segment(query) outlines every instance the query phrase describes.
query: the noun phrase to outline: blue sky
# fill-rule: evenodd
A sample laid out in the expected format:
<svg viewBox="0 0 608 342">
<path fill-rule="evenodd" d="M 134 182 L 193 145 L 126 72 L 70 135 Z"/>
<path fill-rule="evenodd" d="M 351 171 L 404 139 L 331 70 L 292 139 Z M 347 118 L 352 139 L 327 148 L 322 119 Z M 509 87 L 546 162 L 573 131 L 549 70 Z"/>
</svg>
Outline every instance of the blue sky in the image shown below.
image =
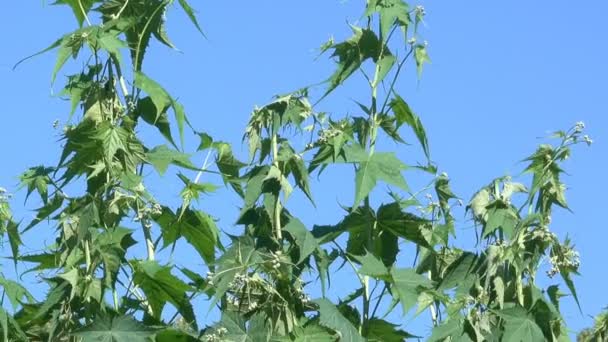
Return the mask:
<svg viewBox="0 0 608 342">
<path fill-rule="evenodd" d="M 563 309 L 570 328 L 577 330 L 592 323 L 588 315 L 597 314 L 608 302 L 605 288 L 608 232 L 601 211 L 604 207 L 602 187 L 608 165 L 608 107 L 606 101 L 608 86 L 608 47 L 604 42 L 608 29 L 608 3 L 599 0 L 582 2 L 478 1 L 423 1 L 427 14 L 421 34 L 428 43 L 432 63 L 427 66 L 419 83 L 411 70 L 402 77 L 396 89 L 421 117 L 429 136 L 432 158 L 449 175 L 455 192 L 467 201 L 477 189 L 499 175 L 516 175 L 523 169 L 520 160 L 529 155 L 549 132 L 569 127 L 578 121 L 584 121 L 595 143 L 589 148 L 579 147 L 566 165 L 569 204 L 574 214 L 557 211 L 552 228 L 561 236 L 570 235 L 580 252 L 583 267 L 576 281 L 584 315 L 579 313 L 571 297 L 564 300 Z M 150 75 L 184 103 L 193 127 L 234 144 L 238 154 L 244 157 L 247 149 L 239 144 L 252 107 L 269 102 L 271 96 L 324 80 L 334 67 L 325 55 L 316 60 L 318 47 L 332 35 L 337 41 L 349 36 L 348 22 L 356 22 L 362 13 L 363 1 L 347 0 L 271 1 L 267 0 L 234 2 L 192 0 L 209 40 L 203 39 L 177 9 L 168 12 L 169 32 L 180 52 L 153 45 L 145 62 Z M 13 64 L 25 56 L 39 50 L 76 26 L 67 8 L 42 5 L 40 1 L 13 1 L 0 14 L 0 31 L 5 33 L 0 61 L 0 93 L 3 99 L 2 116 L 0 186 L 15 191 L 16 176 L 28 166 L 55 163 L 59 153 L 58 132 L 51 127 L 54 120 L 66 120 L 69 104 L 51 95 L 50 77 L 54 62 L 53 53 L 28 61 L 12 72 Z M 303 215 L 306 225 L 335 223 L 339 218 L 339 205 L 352 202 L 352 176 L 347 169 L 335 169 L 312 186 L 318 208 L 313 208 L 297 195 L 288 205 L 296 215 Z M 352 99 L 366 99 L 363 82 L 355 77 L 317 108 L 341 116 L 358 110 Z M 200 202 L 200 207 L 220 218 L 220 228 L 234 233 L 241 228 L 233 226 L 239 203 L 230 193 L 220 192 Z M 160 198 L 178 203 L 178 180 L 171 176 L 151 188 Z M 395 150 L 406 163 L 415 164 L 423 158 L 417 146 L 386 145 L 382 148 Z M 37 203 L 31 202 L 23 209 L 23 195 L 17 194 L 13 205 L 16 216 L 30 218 Z M 473 239 L 471 224 L 461 216 L 463 237 Z M 174 263 L 184 263 L 193 251 L 185 250 L 174 256 Z M 61 72 L 55 90 L 60 89 L 62 76 L 78 69 L 78 63 Z M 26 252 L 52 242 L 50 238 L 25 247 Z M 339 291 L 349 285 L 335 280 L 334 295 L 347 295 Z M 194 137 L 188 139 L 190 150 L 195 149 Z M 1 266 L 7 273 L 11 267 L 8 260 Z M 415 184 L 416 173 L 405 174 Z M 426 334 L 424 325 L 415 332 Z M 471 241 L 458 241 L 467 246 Z"/>
</svg>

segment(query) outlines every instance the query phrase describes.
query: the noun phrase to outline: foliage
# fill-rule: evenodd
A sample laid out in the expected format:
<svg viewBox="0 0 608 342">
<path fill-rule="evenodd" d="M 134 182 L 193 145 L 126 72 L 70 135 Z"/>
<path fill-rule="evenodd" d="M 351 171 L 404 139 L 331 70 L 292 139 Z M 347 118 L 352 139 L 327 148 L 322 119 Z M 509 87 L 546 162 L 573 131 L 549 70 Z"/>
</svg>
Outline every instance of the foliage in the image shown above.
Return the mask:
<svg viewBox="0 0 608 342">
<path fill-rule="evenodd" d="M 608 308 L 601 313 L 595 317 L 594 327 L 589 328 L 585 329 L 577 334 L 577 342 L 594 342 L 605 341 L 608 337 Z"/>
<path fill-rule="evenodd" d="M 276 97 L 271 103 L 253 110 L 243 138 L 250 150 L 247 163 L 232 154 L 231 146 L 191 127 L 184 107 L 143 69 L 148 46 L 153 39 L 173 48 L 166 30 L 165 13 L 174 0 L 60 0 L 73 10 L 78 27 L 40 52 L 58 51 L 52 81 L 71 57 L 89 61 L 80 73 L 69 76 L 61 94 L 71 100 L 68 122 L 62 135 L 62 152 L 55 166 L 32 166 L 20 176 L 21 186 L 39 197 L 42 204 L 33 222 L 17 223 L 11 215 L 4 189 L 0 193 L 0 229 L 7 235 L 15 264 L 42 273 L 49 292 L 38 302 L 18 283 L 0 276 L 0 283 L 14 310 L 0 309 L 0 326 L 4 340 L 103 341 L 338 341 L 402 341 L 425 332 L 408 332 L 402 321 L 388 321 L 388 314 L 398 308 L 403 313 L 430 311 L 432 328 L 428 341 L 567 341 L 567 329 L 559 307 L 560 285 L 540 288 L 537 282 L 544 258 L 550 259 L 549 277 L 560 275 L 567 290 L 578 300 L 573 278 L 579 267 L 578 255 L 568 239 L 561 241 L 550 229 L 554 207 L 568 208 L 560 163 L 569 157 L 572 145 L 590 141 L 581 122 L 569 130 L 555 133 L 558 145 L 542 144 L 529 158 L 521 179 L 532 178 L 528 187 L 505 176 L 495 179 L 475 193 L 465 208 L 478 229 L 478 243 L 471 251 L 455 247 L 453 240 L 458 226 L 451 209 L 463 201 L 450 190 L 450 178 L 436 171 L 423 123 L 394 86 L 403 69 L 411 64 L 420 76 L 429 58 L 426 43 L 420 43 L 419 25 L 425 15 L 423 7 L 411 7 L 401 0 L 368 0 L 362 26 L 351 25 L 352 36 L 338 43 L 331 41 L 321 47 L 336 63 L 335 71 L 327 78 L 322 96 L 311 102 L 308 88 Z M 323 169 L 349 163 L 354 171 L 354 197 L 339 223 L 306 227 L 288 208 L 290 194 L 299 190 L 314 204 L 310 176 L 316 173 L 322 183 Z M 241 234 L 223 236 L 212 214 L 197 209 L 195 202 L 218 186 L 200 182 L 202 174 L 216 175 L 243 200 L 236 222 L 242 227 Z M 370 98 L 358 102 L 361 112 L 353 116 L 328 115 L 318 110 L 320 102 L 359 71 L 366 79 Z M 160 203 L 148 187 L 150 169 L 163 176 L 171 167 L 183 183 L 182 204 L 176 208 Z M 45 220 L 56 229 L 56 243 L 39 254 L 21 254 L 21 233 L 38 227 Z M 424 166 L 407 164 L 390 151 L 377 151 L 379 138 L 405 144 L 404 134 L 413 134 L 425 156 Z M 156 256 L 160 250 L 190 244 L 210 272 L 180 268 Z M 348 265 L 360 283 L 356 291 L 336 301 L 324 295 L 335 268 Z M 420 177 L 430 177 L 434 195 L 427 195 L 427 202 L 409 189 L 403 170 L 416 169 Z M 220 321 L 206 326 L 197 320 L 193 298 L 206 297 L 212 311 L 219 307 Z M 183 151 L 186 128 L 202 140 L 196 152 L 208 154 L 202 167 L 192 164 L 191 155 Z M 153 126 L 167 143 L 152 147 L 137 134 L 139 125 Z M 203 33 L 192 7 L 184 0 L 177 1 L 197 30 Z M 324 297 L 312 300 L 307 293 L 319 283 Z M 412 268 L 401 267 L 402 260 L 415 253 Z M 378 191 L 380 181 L 391 188 L 387 195 Z M 296 143 L 308 133 L 311 141 L 303 147 Z M 605 334 L 605 321 L 592 334 Z M 140 245 L 146 249 L 146 256 L 134 255 Z M 144 241 L 135 241 L 137 224 Z"/>
</svg>

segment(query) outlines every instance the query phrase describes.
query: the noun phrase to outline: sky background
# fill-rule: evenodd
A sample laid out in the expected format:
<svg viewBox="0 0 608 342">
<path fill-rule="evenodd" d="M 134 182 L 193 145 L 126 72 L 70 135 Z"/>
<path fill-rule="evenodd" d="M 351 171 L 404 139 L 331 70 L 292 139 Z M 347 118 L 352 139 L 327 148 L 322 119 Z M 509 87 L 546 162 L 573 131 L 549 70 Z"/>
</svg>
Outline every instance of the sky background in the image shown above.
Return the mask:
<svg viewBox="0 0 608 342">
<path fill-rule="evenodd" d="M 594 143 L 590 148 L 580 145 L 565 165 L 568 202 L 573 212 L 557 211 L 551 228 L 563 237 L 569 235 L 581 253 L 581 276 L 575 279 L 584 314 L 580 314 L 572 298 L 564 298 L 562 308 L 569 327 L 576 331 L 592 324 L 591 317 L 608 304 L 606 267 L 608 232 L 602 210 L 605 210 L 604 188 L 608 163 L 608 107 L 606 103 L 608 86 L 607 1 L 554 1 L 422 1 L 428 15 L 420 36 L 429 42 L 428 50 L 433 63 L 426 66 L 419 83 L 411 67 L 399 80 L 397 90 L 422 118 L 429 138 L 432 158 L 451 178 L 454 192 L 466 202 L 479 187 L 502 175 L 517 176 L 525 165 L 518 162 L 533 152 L 550 132 L 571 127 L 576 121 L 584 121 Z M 179 51 L 173 51 L 154 43 L 144 64 L 147 74 L 160 83 L 183 103 L 194 127 L 235 145 L 237 154 L 245 159 L 247 148 L 241 145 L 242 134 L 253 106 L 268 103 L 272 96 L 322 81 L 333 71 L 333 64 L 325 55 L 317 59 L 318 47 L 332 35 L 337 42 L 350 36 L 348 23 L 356 23 L 363 11 L 363 0 L 254 1 L 192 1 L 208 39 L 202 38 L 176 7 L 168 13 L 168 31 Z M 74 29 L 76 24 L 67 8 L 42 5 L 40 1 L 12 1 L 0 14 L 0 32 L 5 32 L 0 55 L 0 96 L 2 103 L 0 185 L 16 193 L 17 176 L 28 166 L 55 164 L 59 155 L 58 134 L 51 125 L 57 119 L 65 123 L 70 104 L 52 95 L 50 77 L 55 60 L 53 52 L 31 60 L 12 71 L 12 66 L 20 59 L 47 46 L 63 34 Z M 337 168 L 326 173 L 312 188 L 318 205 L 314 208 L 296 193 L 287 206 L 308 225 L 336 223 L 342 214 L 338 205 L 352 203 L 353 176 L 350 170 Z M 354 78 L 315 108 L 339 116 L 359 113 L 353 99 L 367 101 L 366 87 L 360 78 Z M 201 200 L 199 207 L 217 217 L 222 230 L 239 233 L 242 228 L 233 226 L 240 202 L 226 190 Z M 179 181 L 170 175 L 157 183 L 150 183 L 150 190 L 171 203 L 179 204 Z M 412 146 L 383 144 L 383 150 L 394 150 L 408 165 L 423 161 L 423 156 L 411 135 L 406 135 Z M 25 238 L 24 252 L 33 251 L 52 242 L 52 228 L 42 226 Z M 16 218 L 31 219 L 38 203 L 31 201 L 23 208 L 23 193 L 17 193 L 13 205 Z M 472 224 L 460 213 L 459 245 L 470 246 L 473 236 Z M 334 279 L 332 296 L 344 297 L 352 284 L 347 280 Z M 172 262 L 188 266 L 194 252 L 186 248 L 172 256 Z M 77 62 L 60 73 L 54 91 L 60 90 L 65 76 L 81 68 Z M 423 183 L 414 171 L 405 174 L 414 187 Z M 427 334 L 426 325 L 405 326 L 414 333 Z M 194 137 L 188 136 L 188 149 L 193 152 L 197 144 Z M 1 269 L 9 274 L 12 261 L 4 259 Z M 151 142 L 164 143 L 144 130 Z M 194 155 L 194 162 L 201 163 L 205 155 Z M 3 256 L 11 253 L 4 247 Z"/>
</svg>

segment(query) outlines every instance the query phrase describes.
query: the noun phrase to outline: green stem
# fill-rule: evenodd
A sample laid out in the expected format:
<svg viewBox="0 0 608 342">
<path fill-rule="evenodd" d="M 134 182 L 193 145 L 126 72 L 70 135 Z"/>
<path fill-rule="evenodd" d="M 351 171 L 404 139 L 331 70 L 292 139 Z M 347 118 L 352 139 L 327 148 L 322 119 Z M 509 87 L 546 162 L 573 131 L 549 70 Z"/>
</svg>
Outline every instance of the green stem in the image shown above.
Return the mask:
<svg viewBox="0 0 608 342">
<path fill-rule="evenodd" d="M 147 252 L 147 260 L 150 261 L 154 261 L 155 259 L 155 252 L 154 243 L 151 235 L 150 228 L 146 226 L 144 222 L 141 223 L 141 224 L 143 231 L 146 244 Z"/>
<path fill-rule="evenodd" d="M 370 84 L 371 88 L 371 103 L 369 119 L 369 153 L 370 157 L 374 153 L 378 128 L 377 119 L 378 114 L 377 109 L 377 92 L 379 80 L 380 69 L 380 65 L 377 63 L 375 67 L 374 78 Z M 363 336 L 367 335 L 368 328 L 370 317 L 370 304 L 371 300 L 369 290 L 369 276 L 365 276 L 364 279 L 363 315 L 362 324 L 362 332 Z M 376 228 L 375 223 L 368 226 L 366 237 L 366 248 L 369 253 L 375 254 L 375 250 L 374 231 Z M 371 209 L 370 196 L 368 195 L 363 202 L 366 209 Z M 383 43 L 380 52 L 379 57 L 383 55 L 386 44 Z M 379 27 L 381 24 L 379 21 Z"/>
<path fill-rule="evenodd" d="M 84 17 L 88 25 L 88 26 L 92 26 L 92 25 L 84 8 L 82 4 L 81 0 L 78 0 L 77 2 L 80 10 Z"/>
<path fill-rule="evenodd" d="M 92 263 L 91 260 L 91 256 L 89 240 L 85 238 L 84 245 L 85 260 L 86 266 L 86 271 L 88 274 L 91 270 Z"/>
<path fill-rule="evenodd" d="M 281 221 L 281 210 L 280 195 L 280 191 L 278 192 L 275 204 L 274 213 L 275 231 L 276 237 L 279 242 L 282 240 Z M 271 139 L 272 150 L 273 158 L 273 164 L 277 169 L 279 168 L 278 155 L 278 141 L 277 134 L 273 132 Z"/>
</svg>

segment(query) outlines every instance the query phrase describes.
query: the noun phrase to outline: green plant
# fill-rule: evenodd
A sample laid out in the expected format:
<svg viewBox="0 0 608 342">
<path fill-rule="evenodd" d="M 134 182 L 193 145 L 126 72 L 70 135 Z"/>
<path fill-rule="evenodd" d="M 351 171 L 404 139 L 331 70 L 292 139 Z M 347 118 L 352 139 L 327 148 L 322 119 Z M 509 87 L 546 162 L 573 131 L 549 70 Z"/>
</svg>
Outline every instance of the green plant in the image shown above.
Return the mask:
<svg viewBox="0 0 608 342">
<path fill-rule="evenodd" d="M 450 190 L 450 179 L 431 162 L 429 143 L 421 120 L 394 87 L 404 67 L 415 66 L 419 78 L 429 58 L 426 43 L 420 42 L 419 27 L 425 14 L 422 6 L 412 7 L 400 0 L 367 0 L 363 26 L 352 25 L 352 36 L 340 42 L 329 41 L 320 48 L 337 62 L 335 72 L 328 77 L 323 95 L 311 101 L 308 87 L 275 98 L 271 103 L 253 110 L 243 138 L 249 146 L 248 162 L 237 160 L 230 145 L 192 127 L 180 102 L 143 71 L 147 47 L 153 38 L 172 48 L 166 32 L 164 13 L 174 0 L 67 0 L 58 2 L 71 7 L 80 26 L 40 52 L 58 50 L 52 81 L 70 57 L 83 58 L 88 62 L 80 73 L 70 76 L 61 94 L 70 99 L 71 108 L 63 136 L 63 150 L 56 166 L 35 166 L 19 177 L 28 195 L 36 193 L 42 203 L 33 222 L 19 226 L 12 217 L 4 191 L 0 195 L 0 228 L 7 233 L 15 265 L 24 261 L 35 265 L 27 271 L 42 271 L 49 290 L 45 299 L 37 302 L 19 283 L 3 278 L 1 283 L 14 311 L 0 310 L 0 325 L 5 340 L 103 341 L 153 340 L 160 341 L 276 341 L 400 341 L 417 336 L 386 316 L 394 310 L 429 312 L 433 329 L 428 341 L 519 341 L 568 340 L 567 329 L 559 309 L 560 292 L 557 284 L 541 290 L 536 282 L 543 259 L 550 258 L 549 278 L 558 274 L 578 302 L 572 278 L 579 266 L 578 255 L 569 240 L 560 241 L 550 228 L 553 207 L 567 208 L 559 163 L 568 158 L 573 144 L 591 143 L 581 122 L 567 131 L 554 133 L 558 145 L 543 144 L 527 160 L 530 186 L 500 176 L 478 191 L 465 207 L 479 229 L 478 242 L 473 251 L 456 248 L 452 240 L 457 231 L 452 207 L 465 204 Z M 344 164 L 353 169 L 355 196 L 338 223 L 307 228 L 288 208 L 291 192 L 300 191 L 314 204 L 309 178 L 314 173 L 323 182 L 322 170 Z M 218 177 L 243 200 L 237 221 L 243 233 L 223 238 L 212 215 L 197 209 L 194 202 L 217 186 L 200 181 L 203 174 Z M 322 101 L 354 74 L 361 73 L 370 96 L 357 102 L 361 113 L 354 116 L 331 115 L 321 111 Z M 160 203 L 148 189 L 146 170 L 154 169 L 161 177 L 171 165 L 179 169 L 177 176 L 183 183 L 181 207 L 175 208 Z M 324 294 L 331 277 L 331 267 L 350 267 L 360 284 L 355 291 L 334 303 L 326 296 L 312 300 L 307 293 L 317 277 Z M 379 150 L 379 138 L 405 144 L 402 135 L 405 128 L 413 132 L 426 159 L 423 165 L 408 166 L 393 153 Z M 56 229 L 56 243 L 41 254 L 21 254 L 21 234 L 48 220 Z M 160 249 L 173 249 L 184 242 L 194 248 L 210 271 L 205 276 L 195 269 L 177 268 L 156 256 Z M 198 326 L 192 301 L 197 296 L 208 297 L 210 309 L 219 308 L 220 320 L 211 326 Z M 207 156 L 202 167 L 193 164 L 183 149 L 187 128 L 200 138 L 199 152 Z M 151 147 L 136 133 L 139 125 L 151 125 L 167 140 L 165 145 Z M 412 169 L 431 180 L 426 188 L 412 193 L 402 171 Z M 201 34 L 195 13 L 186 0 L 177 2 Z M 399 267 L 396 261 L 407 253 L 416 255 L 411 268 Z M 385 195 L 376 189 L 380 181 L 392 189 Z M 134 225 L 141 232 L 142 244 L 134 240 Z M 131 254 L 143 244 L 146 257 Z M 434 191 L 426 200 L 419 197 L 425 191 Z M 302 135 L 309 138 L 307 144 L 298 144 Z"/>
</svg>

